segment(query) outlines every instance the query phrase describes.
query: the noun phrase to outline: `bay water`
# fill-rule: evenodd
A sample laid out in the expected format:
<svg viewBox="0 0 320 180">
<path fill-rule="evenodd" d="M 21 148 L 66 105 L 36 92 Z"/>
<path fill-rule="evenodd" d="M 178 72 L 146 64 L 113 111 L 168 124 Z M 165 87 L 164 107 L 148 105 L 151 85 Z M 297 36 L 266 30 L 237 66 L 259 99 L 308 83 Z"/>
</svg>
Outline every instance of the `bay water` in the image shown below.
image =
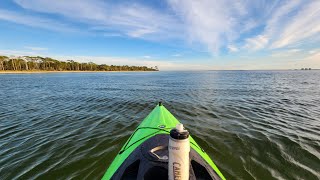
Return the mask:
<svg viewBox="0 0 320 180">
<path fill-rule="evenodd" d="M 320 71 L 291 71 L 203 71 L 181 72 L 123 72 L 101 73 L 51 73 L 29 74 L 0 74 L 0 179 L 100 179 L 124 143 L 139 124 L 157 104 L 161 100 L 165 107 L 184 124 L 198 143 L 209 155 L 227 179 L 320 179 Z"/>
</svg>

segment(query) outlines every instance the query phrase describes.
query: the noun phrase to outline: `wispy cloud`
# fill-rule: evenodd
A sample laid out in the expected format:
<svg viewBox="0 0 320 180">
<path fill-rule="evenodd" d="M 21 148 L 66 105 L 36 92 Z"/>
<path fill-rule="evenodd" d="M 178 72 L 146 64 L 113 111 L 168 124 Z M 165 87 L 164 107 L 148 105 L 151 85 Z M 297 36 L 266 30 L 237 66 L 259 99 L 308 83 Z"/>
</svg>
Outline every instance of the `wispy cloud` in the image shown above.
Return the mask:
<svg viewBox="0 0 320 180">
<path fill-rule="evenodd" d="M 5 10 L 0 9 L 0 20 L 3 20 L 13 22 L 18 24 L 22 24 L 28 26 L 36 27 L 38 28 L 51 30 L 55 31 L 66 32 L 73 32 L 76 30 L 75 29 L 68 25 L 64 23 L 57 22 L 57 21 L 45 18 L 35 17 L 31 15 Z"/>
<path fill-rule="evenodd" d="M 29 55 L 27 56 L 39 55 L 38 52 L 24 50 L 8 49 L 0 49 L 0 55 L 13 56 L 25 56 Z"/>
<path fill-rule="evenodd" d="M 217 0 L 165 0 L 166 5 L 160 8 L 137 1 L 133 3 L 121 1 L 87 0 L 65 1 L 39 0 L 12 0 L 20 7 L 20 11 L 4 10 L 0 8 L 0 19 L 27 26 L 62 32 L 90 32 L 106 38 L 128 37 L 126 39 L 139 39 L 155 41 L 168 40 L 172 45 L 178 40 L 183 41 L 187 47 L 196 47 L 199 52 L 204 50 L 214 55 L 218 55 L 222 53 L 235 53 L 243 55 L 247 55 L 253 52 L 267 51 L 270 56 L 277 59 L 305 53 L 301 53 L 306 51 L 313 55 L 313 51 L 320 42 L 320 0 L 263 0 L 257 1 L 237 0 L 227 0 L 223 1 Z M 30 51 L 45 51 L 38 47 L 28 47 Z M 153 57 L 139 57 L 140 59 L 152 61 Z M 173 55 L 169 54 L 170 58 L 182 56 L 178 53 Z M 309 49 L 303 47 L 308 45 Z M 313 41 L 313 46 L 309 44 Z M 293 51 L 298 49 L 301 51 Z"/>
<path fill-rule="evenodd" d="M 310 1 L 308 0 L 304 1 L 298 0 L 293 1 L 283 1 L 276 6 L 273 11 L 272 15 L 266 19 L 265 26 L 264 30 L 260 34 L 253 38 L 251 37 L 245 40 L 246 42 L 244 47 L 253 50 L 259 50 L 265 48 L 271 49 L 275 49 L 295 46 L 300 46 L 307 43 L 310 38 L 316 37 L 320 32 L 320 1 Z"/>
<path fill-rule="evenodd" d="M 309 54 L 313 54 L 319 52 L 320 52 L 320 49 L 313 49 L 308 51 Z"/>
<path fill-rule="evenodd" d="M 42 47 L 28 46 L 23 47 L 26 49 L 28 49 L 34 51 L 44 51 L 48 50 L 48 48 Z"/>
<path fill-rule="evenodd" d="M 320 50 L 318 51 L 317 51 L 313 53 L 305 59 L 307 59 L 307 60 L 311 61 L 315 62 L 313 63 L 319 62 L 320 58 Z"/>
<path fill-rule="evenodd" d="M 111 32 L 113 34 L 123 34 L 134 38 L 157 39 L 163 39 L 179 37 L 179 28 L 180 30 L 179 22 L 173 16 L 148 7 L 143 5 L 137 4 L 122 3 L 114 4 L 100 0 L 93 0 L 89 1 L 85 0 L 69 1 L 56 1 L 53 4 L 51 0 L 14 0 L 17 4 L 26 9 L 47 14 L 56 14 L 77 22 L 83 23 L 95 27 L 99 27 L 99 31 Z M 82 13 L 78 13 L 80 9 Z"/>
<path fill-rule="evenodd" d="M 237 52 L 240 50 L 234 45 L 228 45 L 227 47 L 230 52 Z"/>
<path fill-rule="evenodd" d="M 278 28 L 283 28 L 276 34 L 270 31 L 270 36 L 276 37 L 274 41 L 271 45 L 271 48 L 280 48 L 295 44 L 301 43 L 305 40 L 314 36 L 319 36 L 320 32 L 320 1 L 311 1 L 309 4 L 304 1 L 300 3 L 295 3 L 300 1 L 293 1 L 289 2 L 295 7 L 285 12 L 288 18 L 286 20 L 278 22 Z M 280 23 L 284 24 L 281 27 Z M 287 14 L 289 14 L 294 14 L 291 16 Z"/>
<path fill-rule="evenodd" d="M 237 38 L 236 27 L 239 22 L 237 22 L 231 17 L 241 14 L 245 14 L 242 4 L 238 3 L 229 3 L 226 1 L 217 1 L 205 0 L 201 1 L 185 0 L 169 0 L 169 2 L 172 7 L 183 20 L 184 22 L 184 27 L 188 34 L 188 40 L 192 43 L 201 43 L 206 47 L 209 52 L 215 53 L 219 52 L 220 48 L 225 46 Z"/>
<path fill-rule="evenodd" d="M 259 50 L 263 48 L 268 44 L 269 40 L 266 36 L 262 35 L 260 35 L 250 38 L 245 39 L 245 43 L 244 48 L 250 50 Z"/>
<path fill-rule="evenodd" d="M 104 35 L 102 36 L 107 37 L 119 37 L 124 36 L 122 34 L 118 33 L 112 33 L 106 32 L 102 34 Z"/>
<path fill-rule="evenodd" d="M 51 0 L 13 0 L 20 6 L 26 9 L 46 14 L 53 14 L 61 16 L 77 23 L 82 23 L 88 26 L 88 31 L 95 31 L 106 37 L 128 36 L 134 38 L 140 38 L 150 40 L 173 39 L 178 39 L 185 40 L 189 45 L 196 44 L 200 44 L 213 54 L 218 54 L 222 48 L 226 48 L 231 52 L 235 52 L 241 50 L 247 50 L 254 51 L 269 48 L 274 49 L 286 47 L 301 43 L 319 34 L 320 30 L 320 1 L 315 0 L 275 1 L 266 0 L 251 2 L 244 0 L 237 1 L 229 0 L 224 1 L 216 0 L 203 0 L 199 1 L 187 0 L 167 0 L 169 9 L 157 9 L 146 6 L 139 3 L 127 3 L 121 2 L 113 3 L 106 1 L 98 0 L 56 1 L 53 4 Z M 2 10 L 0 13 L 0 18 L 6 20 L 33 26 L 56 30 L 62 30 L 70 28 L 65 24 L 46 19 L 36 18 Z"/>
<path fill-rule="evenodd" d="M 302 49 L 287 49 L 289 50 L 284 50 L 273 52 L 271 53 L 271 57 L 288 58 L 286 57 L 295 58 L 300 57 L 300 56 L 305 54 L 303 53 L 301 53 Z"/>
<path fill-rule="evenodd" d="M 152 56 L 146 55 L 144 56 L 143 57 L 143 58 L 148 59 L 152 58 L 150 57 Z"/>
<path fill-rule="evenodd" d="M 189 40 L 192 42 L 199 42 L 206 46 L 208 50 L 214 54 L 218 53 L 222 48 L 226 47 L 231 53 L 239 49 L 253 51 L 264 49 L 274 49 L 287 47 L 295 45 L 299 45 L 318 35 L 320 31 L 320 1 L 307 0 L 283 1 L 272 1 L 268 0 L 262 1 L 248 1 L 244 0 L 236 1 L 228 0 L 224 1 L 212 0 L 193 1 L 191 0 L 169 0 L 169 2 L 176 12 L 184 21 L 185 27 L 189 34 Z M 229 44 L 238 44 L 230 46 Z"/>
</svg>

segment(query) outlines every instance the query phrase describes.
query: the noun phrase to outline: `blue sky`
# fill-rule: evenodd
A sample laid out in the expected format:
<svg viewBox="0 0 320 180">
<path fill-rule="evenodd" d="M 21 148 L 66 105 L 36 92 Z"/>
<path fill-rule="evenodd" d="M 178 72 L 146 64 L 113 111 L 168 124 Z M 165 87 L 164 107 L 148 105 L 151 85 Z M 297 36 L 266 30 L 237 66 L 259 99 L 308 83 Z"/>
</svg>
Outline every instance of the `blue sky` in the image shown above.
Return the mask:
<svg viewBox="0 0 320 180">
<path fill-rule="evenodd" d="M 73 59 L 83 62 L 91 61 L 96 63 L 159 66 L 161 70 L 257 69 L 291 69 L 305 67 L 320 68 L 320 0 L 262 0 L 256 1 L 240 0 L 236 1 L 232 0 L 166 0 L 162 1 L 138 0 L 119 1 L 113 0 L 76 0 L 72 1 L 58 0 L 8 0 L 0 2 L 0 54 L 7 55 L 37 55 L 48 56 L 62 60 Z"/>
</svg>

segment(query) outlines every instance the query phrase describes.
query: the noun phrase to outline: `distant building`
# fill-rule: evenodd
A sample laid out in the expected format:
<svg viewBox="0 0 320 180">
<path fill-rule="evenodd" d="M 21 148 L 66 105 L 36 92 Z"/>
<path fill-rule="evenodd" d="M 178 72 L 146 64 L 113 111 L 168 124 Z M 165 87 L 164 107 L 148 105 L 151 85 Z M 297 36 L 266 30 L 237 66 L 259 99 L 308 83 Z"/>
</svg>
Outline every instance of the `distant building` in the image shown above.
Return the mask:
<svg viewBox="0 0 320 180">
<path fill-rule="evenodd" d="M 313 70 L 310 68 L 301 68 L 301 70 Z"/>
</svg>

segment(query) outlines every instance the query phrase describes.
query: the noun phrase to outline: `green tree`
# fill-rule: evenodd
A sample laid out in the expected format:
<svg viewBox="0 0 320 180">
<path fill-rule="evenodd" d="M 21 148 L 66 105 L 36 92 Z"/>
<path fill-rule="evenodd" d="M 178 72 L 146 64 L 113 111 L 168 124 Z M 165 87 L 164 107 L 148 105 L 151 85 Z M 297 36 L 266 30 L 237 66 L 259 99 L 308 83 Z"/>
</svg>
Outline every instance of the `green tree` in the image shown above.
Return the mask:
<svg viewBox="0 0 320 180">
<path fill-rule="evenodd" d="M 49 57 L 31 56 L 27 56 L 15 58 L 10 58 L 6 56 L 0 56 L 0 70 L 7 70 L 20 71 L 24 70 L 29 71 L 27 70 L 60 71 L 158 71 L 158 67 L 153 68 L 149 68 L 145 66 L 132 66 L 124 65 L 120 66 L 112 65 L 101 64 L 99 65 L 92 62 L 86 63 L 80 63 L 73 60 L 61 61 Z"/>
</svg>

